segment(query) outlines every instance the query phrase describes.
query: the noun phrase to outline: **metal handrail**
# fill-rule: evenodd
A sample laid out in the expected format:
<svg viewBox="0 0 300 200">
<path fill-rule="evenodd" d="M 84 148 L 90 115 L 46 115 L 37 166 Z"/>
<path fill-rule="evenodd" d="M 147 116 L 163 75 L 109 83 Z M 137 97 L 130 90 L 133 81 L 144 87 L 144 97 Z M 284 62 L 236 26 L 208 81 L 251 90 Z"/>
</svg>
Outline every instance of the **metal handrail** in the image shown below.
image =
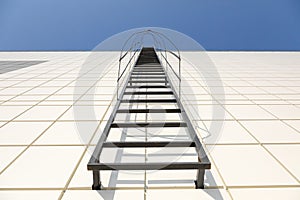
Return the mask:
<svg viewBox="0 0 300 200">
<path fill-rule="evenodd" d="M 117 100 L 119 100 L 119 86 L 120 88 L 119 84 L 120 80 L 124 74 L 131 62 L 135 56 L 136 54 L 140 49 L 136 48 L 137 44 L 140 44 L 140 42 L 135 43 L 133 46 L 133 43 L 131 47 L 122 57 L 122 51 L 119 59 L 118 75 L 117 82 Z M 121 64 L 122 60 L 126 57 L 126 54 L 127 56 L 130 51 L 130 53 L 132 52 L 135 47 L 134 53 L 130 58 L 126 65 L 126 66 L 122 72 L 123 73 L 120 73 L 121 69 Z"/>
<path fill-rule="evenodd" d="M 172 42 L 173 41 L 169 39 L 165 34 L 155 31 L 149 30 L 152 31 L 154 33 L 155 33 L 162 36 L 163 37 L 169 41 L 177 51 L 179 57 L 180 59 L 180 52 L 176 45 Z"/>
<path fill-rule="evenodd" d="M 168 65 L 172 71 L 178 79 L 179 83 L 178 89 L 179 87 L 179 92 L 178 96 L 180 100 L 181 98 L 181 80 L 182 82 L 181 73 L 181 59 L 179 59 L 179 73 L 178 75 L 172 66 L 169 62 L 167 58 L 161 53 L 161 55 L 164 59 L 165 60 L 167 65 L 166 68 L 167 69 L 168 69 Z M 168 70 L 165 71 L 168 73 Z M 168 49 L 167 51 L 169 52 Z"/>
<path fill-rule="evenodd" d="M 119 81 L 123 75 L 127 68 L 131 62 L 133 58 L 138 50 L 135 50 L 133 55 L 131 57 L 126 65 L 125 69 L 123 70 L 121 74 L 118 78 L 117 81 Z"/>
<path fill-rule="evenodd" d="M 138 31 L 140 32 L 133 33 L 125 42 L 122 47 L 120 55 L 120 59 L 122 57 L 122 53 L 123 53 L 125 47 L 130 40 L 132 38 L 137 35 L 146 32 L 144 31 Z M 125 53 L 126 54 L 127 54 L 129 50 Z M 131 48 L 133 46 L 132 44 Z"/>
<path fill-rule="evenodd" d="M 163 54 L 162 56 L 166 61 L 169 66 L 172 70 L 176 77 L 181 81 L 181 77 L 176 73 L 172 66 L 169 62 L 165 57 Z"/>
<path fill-rule="evenodd" d="M 119 94 L 119 82 L 122 77 L 130 64 L 132 60 L 138 51 L 139 50 L 141 50 L 142 45 L 142 41 L 145 35 L 149 34 L 153 37 L 154 43 L 155 44 L 154 48 L 156 51 L 160 51 L 160 54 L 162 57 L 166 62 L 166 72 L 168 72 L 168 68 L 171 68 L 172 71 L 178 79 L 179 81 L 179 99 L 181 96 L 181 57 L 180 52 L 176 45 L 164 34 L 150 29 L 146 29 L 148 30 L 144 30 L 137 32 L 133 33 L 125 42 L 121 49 L 119 61 L 119 65 L 117 83 L 117 94 Z M 167 55 L 167 53 L 169 53 L 178 59 L 178 70 L 179 72 L 177 74 L 173 67 L 168 60 Z M 134 53 L 130 58 L 126 65 L 125 69 L 124 69 L 121 74 L 121 63 L 124 58 L 130 53 L 134 50 Z M 141 41 L 139 42 L 134 43 L 136 39 L 135 37 L 132 42 L 131 46 L 123 55 L 124 49 L 125 47 L 132 38 L 134 37 L 140 36 L 138 35 L 142 34 Z M 165 39 L 176 49 L 177 53 L 177 54 L 167 49 L 166 44 L 164 39 Z M 155 47 L 157 42 L 159 44 L 159 48 Z M 136 48 L 137 44 L 139 44 L 140 49 Z M 165 53 L 165 57 L 162 52 L 163 50 Z M 119 100 L 119 95 L 117 95 L 117 99 Z M 160 40 L 162 41 L 163 45 L 161 44 Z"/>
<path fill-rule="evenodd" d="M 146 30 L 145 32 L 151 34 L 151 35 L 156 43 L 157 42 L 162 46 L 160 42 L 156 38 L 155 36 L 157 36 L 163 41 L 164 45 L 165 57 L 161 51 L 160 52 L 161 56 L 165 59 L 166 63 L 166 70 L 168 73 L 168 66 L 171 68 L 173 73 L 175 74 L 179 81 L 179 95 L 177 96 L 181 97 L 181 59 L 180 52 L 176 45 L 165 35 L 159 32 L 150 30 Z M 178 61 L 179 74 L 177 74 L 173 67 L 169 62 L 167 58 L 167 52 L 171 53 L 171 54 L 177 58 L 179 62 Z M 170 43 L 174 46 L 178 53 L 178 55 L 171 51 L 166 48 L 166 45 L 162 37 L 166 38 Z M 164 49 L 154 47 L 157 50 L 162 50 Z"/>
<path fill-rule="evenodd" d="M 166 63 L 166 72 L 168 72 L 168 65 L 171 68 L 173 73 L 175 74 L 179 81 L 179 100 L 181 97 L 181 57 L 180 52 L 176 45 L 165 35 L 156 31 L 151 31 L 154 33 L 158 34 L 158 35 L 160 38 L 163 37 L 165 38 L 174 46 L 178 53 L 178 55 L 177 56 L 174 52 L 167 49 L 164 42 L 164 48 L 165 54 L 166 56 L 163 56 L 162 52 L 160 52 L 161 56 L 165 59 Z M 177 74 L 172 66 L 169 62 L 167 58 L 167 51 L 168 52 L 170 53 L 178 59 L 179 76 L 178 74 Z M 164 50 L 162 49 L 156 49 L 159 50 Z M 163 39 L 162 41 L 164 41 Z"/>
</svg>

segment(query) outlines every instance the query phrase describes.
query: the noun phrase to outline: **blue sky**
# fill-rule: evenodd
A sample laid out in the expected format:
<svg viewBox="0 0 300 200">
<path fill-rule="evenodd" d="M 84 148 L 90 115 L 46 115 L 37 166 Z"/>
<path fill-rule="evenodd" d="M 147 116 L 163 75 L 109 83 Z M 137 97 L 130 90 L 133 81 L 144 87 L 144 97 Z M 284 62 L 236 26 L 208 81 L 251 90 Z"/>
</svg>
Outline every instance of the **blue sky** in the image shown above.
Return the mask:
<svg viewBox="0 0 300 200">
<path fill-rule="evenodd" d="M 177 0 L 51 0 L 0 0 L 0 50 L 91 50 L 101 41 L 114 34 L 133 28 L 149 26 L 170 28 L 186 34 L 195 39 L 207 50 L 300 50 L 300 0 Z"/>
</svg>

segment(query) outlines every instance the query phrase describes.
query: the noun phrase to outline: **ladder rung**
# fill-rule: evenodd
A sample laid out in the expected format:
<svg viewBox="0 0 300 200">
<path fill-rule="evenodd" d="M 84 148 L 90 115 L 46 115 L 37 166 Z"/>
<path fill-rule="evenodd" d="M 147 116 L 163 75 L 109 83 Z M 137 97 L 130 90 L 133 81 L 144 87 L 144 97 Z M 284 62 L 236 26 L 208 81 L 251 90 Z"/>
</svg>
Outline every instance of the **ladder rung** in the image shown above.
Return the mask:
<svg viewBox="0 0 300 200">
<path fill-rule="evenodd" d="M 117 113 L 181 113 L 181 109 L 119 109 L 121 110 L 117 110 Z"/>
<path fill-rule="evenodd" d="M 158 63 L 159 64 L 155 63 L 150 63 L 147 65 L 141 65 L 137 64 L 136 67 L 144 67 L 148 66 L 153 67 L 160 67 L 162 66 Z"/>
<path fill-rule="evenodd" d="M 150 72 L 142 73 L 138 73 L 132 72 L 131 76 L 132 75 L 146 75 L 144 76 L 153 75 L 165 75 L 165 73 L 154 73 Z"/>
<path fill-rule="evenodd" d="M 171 91 L 141 91 L 143 92 L 137 91 L 139 92 L 124 92 L 124 95 L 131 95 L 129 94 L 134 95 L 170 95 L 175 94 Z"/>
<path fill-rule="evenodd" d="M 132 69 L 134 70 L 154 70 L 152 69 L 157 70 L 163 70 L 163 68 L 152 68 L 148 67 L 150 68 L 146 67 L 140 67 L 136 68 L 136 67 Z"/>
<path fill-rule="evenodd" d="M 150 52 L 148 52 L 145 54 L 141 53 L 138 60 L 140 61 L 149 60 L 157 60 L 157 56 L 153 54 L 150 54 Z"/>
<path fill-rule="evenodd" d="M 168 147 L 195 147 L 195 142 L 191 141 L 167 141 L 161 142 L 155 141 L 151 141 L 149 142 L 105 142 L 103 145 L 103 147 L 112 148 L 116 147 L 121 148 L 140 148 L 144 147 L 149 148 Z"/>
<path fill-rule="evenodd" d="M 134 69 L 164 69 L 160 66 L 144 66 L 142 67 L 134 67 Z"/>
<path fill-rule="evenodd" d="M 139 59 L 137 59 L 141 62 L 151 60 L 149 61 L 156 60 L 157 60 L 157 57 L 154 55 L 145 54 L 141 54 Z"/>
<path fill-rule="evenodd" d="M 158 61 L 157 56 L 153 55 L 149 55 L 148 53 L 148 55 L 144 54 L 141 54 L 140 59 L 137 59 L 141 62 L 151 60 Z M 157 62 L 153 62 L 149 64 L 155 64 L 159 65 L 160 63 L 159 62 L 155 63 Z"/>
<path fill-rule="evenodd" d="M 122 99 L 121 102 L 124 103 L 175 103 L 178 101 L 175 99 Z"/>
<path fill-rule="evenodd" d="M 144 67 L 146 68 L 134 68 L 133 72 L 134 71 L 145 71 L 143 70 L 148 71 L 154 71 L 152 70 L 157 71 L 163 71 L 163 68 L 150 68 Z"/>
<path fill-rule="evenodd" d="M 130 79 L 166 79 L 166 76 L 149 76 L 143 77 L 137 76 L 139 77 L 134 76 L 131 76 Z"/>
<path fill-rule="evenodd" d="M 147 162 L 149 163 L 89 163 L 88 166 L 88 170 L 159 170 L 170 170 L 191 169 L 210 169 L 211 167 L 211 163 L 201 162 L 171 162 L 173 163 L 166 162 L 168 163 L 162 162 L 157 163 L 151 162 Z"/>
<path fill-rule="evenodd" d="M 158 80 L 152 80 L 154 81 L 148 80 L 143 81 L 137 80 L 132 80 L 127 83 L 164 83 L 168 81 L 164 80 L 160 81 Z"/>
<path fill-rule="evenodd" d="M 151 64 L 157 64 L 158 66 L 159 62 L 158 61 L 153 59 L 148 59 L 150 60 L 146 60 L 142 62 L 140 61 L 137 62 L 138 65 L 143 66 L 141 65 L 149 66 Z"/>
<path fill-rule="evenodd" d="M 142 122 L 140 123 L 113 123 L 111 124 L 111 128 L 129 128 L 146 127 L 185 127 L 188 125 L 184 122 L 167 122 L 163 123 L 159 122 L 154 122 L 150 123 L 146 122 Z"/>
<path fill-rule="evenodd" d="M 165 86 L 167 85 L 143 85 L 139 86 L 128 86 L 125 88 L 170 88 L 170 86 L 169 85 Z"/>
<path fill-rule="evenodd" d="M 165 72 L 161 69 L 154 69 L 156 70 L 152 69 L 140 69 L 138 70 L 134 69 L 133 72 Z"/>
</svg>

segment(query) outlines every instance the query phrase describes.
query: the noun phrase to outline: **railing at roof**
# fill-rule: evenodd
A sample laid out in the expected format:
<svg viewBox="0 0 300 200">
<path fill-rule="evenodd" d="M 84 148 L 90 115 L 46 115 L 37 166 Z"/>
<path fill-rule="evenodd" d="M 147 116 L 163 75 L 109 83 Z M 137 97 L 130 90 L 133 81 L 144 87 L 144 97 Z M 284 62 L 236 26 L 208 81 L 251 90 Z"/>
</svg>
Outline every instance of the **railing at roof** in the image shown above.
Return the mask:
<svg viewBox="0 0 300 200">
<path fill-rule="evenodd" d="M 122 48 L 120 53 L 118 73 L 117 84 L 117 98 L 119 101 L 119 91 L 121 79 L 127 70 L 129 72 L 131 67 L 135 64 L 136 61 L 135 56 L 139 54 L 136 53 L 142 50 L 143 44 L 143 40 L 144 36 L 148 34 L 151 35 L 154 41 L 154 48 L 159 54 L 161 58 L 159 59 L 162 65 L 162 59 L 166 62 L 165 67 L 167 74 L 170 68 L 172 72 L 178 80 L 179 84 L 178 85 L 178 91 L 176 91 L 180 100 L 181 97 L 181 57 L 180 52 L 176 45 L 172 41 L 171 39 L 164 34 L 153 30 L 148 29 L 133 33 L 125 42 Z M 178 59 L 178 73 L 176 72 L 168 59 L 167 53 L 169 53 L 173 56 Z M 121 72 L 122 62 L 125 58 L 129 55 L 129 60 L 126 64 L 124 69 Z M 171 50 L 167 49 L 166 40 L 175 50 L 175 52 Z M 131 39 L 132 41 L 131 45 L 127 51 L 124 50 Z M 136 41 L 140 35 L 140 41 Z M 130 64 L 133 60 L 133 65 Z M 164 53 L 166 55 L 163 55 L 163 51 Z"/>
</svg>

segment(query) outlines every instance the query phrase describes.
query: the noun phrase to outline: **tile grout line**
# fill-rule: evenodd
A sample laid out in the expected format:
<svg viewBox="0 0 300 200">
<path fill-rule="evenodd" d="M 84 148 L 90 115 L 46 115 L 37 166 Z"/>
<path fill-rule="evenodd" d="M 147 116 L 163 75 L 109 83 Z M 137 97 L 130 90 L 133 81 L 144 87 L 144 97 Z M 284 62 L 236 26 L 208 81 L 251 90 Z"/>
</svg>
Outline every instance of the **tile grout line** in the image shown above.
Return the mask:
<svg viewBox="0 0 300 200">
<path fill-rule="evenodd" d="M 68 189 L 69 185 L 71 182 L 78 168 L 81 163 L 83 158 L 87 151 L 90 146 L 90 145 L 99 129 L 103 121 L 106 116 L 106 115 L 109 110 L 109 109 L 113 102 L 114 97 L 113 97 L 109 105 L 103 115 L 96 129 L 91 137 L 90 141 L 88 142 L 87 146 L 84 151 L 80 158 L 79 159 L 76 165 L 66 183 L 64 188 L 61 192 L 59 198 L 58 196 L 58 200 L 61 200 L 63 197 L 65 193 Z M 98 79 L 86 92 L 78 98 L 76 102 L 80 100 L 91 88 L 95 87 L 98 83 L 108 72 L 106 72 L 103 76 Z M 111 62 L 110 65 L 113 65 L 108 69 L 114 68 L 113 63 L 115 63 L 115 61 Z M 89 72 L 91 71 L 97 67 L 97 66 L 94 68 L 93 68 L 84 74 L 90 73 Z M 109 69 L 108 71 L 110 71 Z"/>
<path fill-rule="evenodd" d="M 209 156 L 211 161 L 215 167 L 218 174 L 222 181 L 223 185 L 223 187 L 231 199 L 232 200 L 233 200 L 233 197 L 231 193 L 228 189 L 228 186 L 227 186 L 225 181 L 219 170 L 219 169 L 216 164 L 209 151 L 207 151 L 206 145 L 207 144 L 203 143 L 202 137 L 197 134 L 200 138 L 202 142 L 205 149 Z M 216 99 L 210 94 L 209 93 L 206 88 L 201 85 L 197 79 L 193 78 L 202 88 L 203 89 L 211 96 L 214 101 Z M 183 60 L 185 60 L 192 66 L 193 66 L 194 69 L 196 67 L 194 66 L 185 59 Z M 191 75 L 187 70 L 187 72 L 191 77 Z"/>
<path fill-rule="evenodd" d="M 76 79 L 70 82 L 66 85 L 64 86 L 60 86 L 59 89 L 58 89 L 51 94 L 48 95 L 44 98 L 33 105 L 24 111 L 20 113 L 15 117 L 10 120 L 7 121 L 7 122 L 0 126 L 0 128 L 1 128 L 18 117 L 26 112 L 32 108 L 38 105 L 42 102 L 46 100 L 48 98 L 52 96 L 56 93 L 65 88 L 69 85 L 73 83 L 73 82 L 77 80 Z M 43 84 L 47 83 L 48 82 L 52 81 L 52 80 L 64 75 L 64 74 L 65 73 L 61 74 L 56 77 L 52 78 L 44 83 Z M 24 92 L 25 93 L 34 89 L 40 86 L 37 86 L 32 88 L 31 89 Z M 12 98 L 12 99 L 18 96 L 23 95 L 21 94 L 20 94 L 16 96 Z M 68 72 L 74 70 L 74 68 L 73 68 L 68 71 Z M 107 57 L 104 62 L 109 59 Z M 7 101 L 3 102 L 2 103 L 2 104 L 6 102 Z M 77 78 L 77 79 L 81 77 L 81 76 Z M 85 72 L 84 76 L 86 74 Z M 9 101 L 8 99 L 7 102 Z M 69 106 L 71 105 L 66 105 Z M 1 104 L 0 106 L 2 106 Z"/>
<path fill-rule="evenodd" d="M 256 137 L 241 123 L 226 109 L 227 112 L 230 113 L 231 116 L 235 118 L 242 127 L 253 137 L 266 152 L 277 162 L 280 166 L 284 168 L 286 172 L 292 176 L 299 184 L 300 182 L 300 181 L 286 166 L 276 158 L 277 157 L 273 155 Z M 254 102 L 254 104 L 258 106 L 276 118 L 280 121 L 283 121 L 277 117 L 277 116 L 270 112 L 258 105 Z M 240 93 L 243 97 L 244 95 Z M 251 99 L 248 100 L 252 101 Z M 234 89 L 233 87 L 232 89 Z"/>
<path fill-rule="evenodd" d="M 60 116 L 59 114 L 59 117 L 55 119 L 57 120 L 51 120 L 52 123 L 32 142 L 19 154 L 2 170 L 0 171 L 0 175 L 10 166 L 27 150 L 31 145 L 32 144 L 40 138 L 51 126 L 55 124 L 55 122 L 67 112 L 72 106 L 73 105 L 69 106 Z M 15 117 L 11 120 L 1 126 L 0 128 L 12 121 L 14 121 L 12 120 L 18 117 L 30 109 L 39 104 L 39 102 L 38 103 L 34 105 L 20 114 Z M 66 87 L 70 84 L 72 83 L 70 83 L 66 85 L 53 93 L 48 96 L 50 96 L 59 91 L 65 87 Z M 44 98 L 44 99 L 40 101 L 41 102 L 45 99 L 49 97 Z"/>
</svg>

